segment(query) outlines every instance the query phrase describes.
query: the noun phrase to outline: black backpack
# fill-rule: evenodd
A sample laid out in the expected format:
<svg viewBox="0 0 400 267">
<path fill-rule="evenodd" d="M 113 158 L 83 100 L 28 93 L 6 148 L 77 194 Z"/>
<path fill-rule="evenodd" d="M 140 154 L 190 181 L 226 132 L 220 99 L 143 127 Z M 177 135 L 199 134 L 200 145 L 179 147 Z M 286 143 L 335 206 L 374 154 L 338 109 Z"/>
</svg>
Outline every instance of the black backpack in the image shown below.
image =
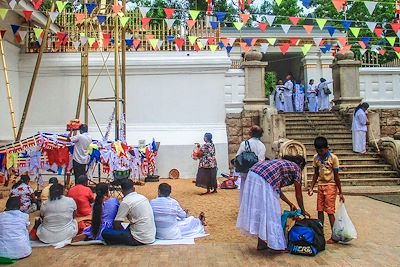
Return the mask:
<svg viewBox="0 0 400 267">
<path fill-rule="evenodd" d="M 248 141 L 245 141 L 245 151 L 240 154 L 235 158 L 234 163 L 235 168 L 237 172 L 243 173 L 247 173 L 253 165 L 257 163 L 259 160 L 257 156 L 254 152 L 251 151 L 250 145 Z"/>
<path fill-rule="evenodd" d="M 319 220 L 315 219 L 305 219 L 296 222 L 289 232 L 288 237 L 288 248 L 291 254 L 311 256 L 314 256 L 321 251 L 325 250 L 325 239 L 323 230 L 323 226 Z"/>
</svg>

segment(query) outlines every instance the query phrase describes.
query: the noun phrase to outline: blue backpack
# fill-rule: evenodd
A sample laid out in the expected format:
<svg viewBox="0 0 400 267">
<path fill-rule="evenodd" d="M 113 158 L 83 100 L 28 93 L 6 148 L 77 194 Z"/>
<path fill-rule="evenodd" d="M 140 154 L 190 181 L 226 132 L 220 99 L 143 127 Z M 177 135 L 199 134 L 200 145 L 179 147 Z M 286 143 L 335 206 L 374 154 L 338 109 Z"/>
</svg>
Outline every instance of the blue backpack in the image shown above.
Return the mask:
<svg viewBox="0 0 400 267">
<path fill-rule="evenodd" d="M 323 231 L 323 227 L 320 221 L 315 219 L 304 219 L 299 221 L 293 226 L 289 232 L 288 237 L 288 248 L 291 254 L 310 256 L 315 256 L 321 251 L 325 250 L 325 239 Z"/>
</svg>

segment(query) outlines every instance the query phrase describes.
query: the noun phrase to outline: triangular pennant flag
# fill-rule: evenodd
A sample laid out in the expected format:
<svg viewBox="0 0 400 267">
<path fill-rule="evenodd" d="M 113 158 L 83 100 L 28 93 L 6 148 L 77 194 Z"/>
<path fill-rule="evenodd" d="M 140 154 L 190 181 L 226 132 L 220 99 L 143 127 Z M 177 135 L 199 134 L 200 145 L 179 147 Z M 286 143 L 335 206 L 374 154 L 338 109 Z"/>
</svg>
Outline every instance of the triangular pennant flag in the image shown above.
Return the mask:
<svg viewBox="0 0 400 267">
<path fill-rule="evenodd" d="M 302 3 L 304 7 L 309 8 L 310 8 L 311 4 L 311 0 L 302 0 Z"/>
<path fill-rule="evenodd" d="M 133 45 L 133 39 L 125 39 L 126 46 L 129 48 Z"/>
<path fill-rule="evenodd" d="M 398 58 L 399 60 L 400 58 L 400 52 L 396 52 L 396 54 Z"/>
<path fill-rule="evenodd" d="M 257 38 L 253 38 L 251 44 L 251 46 L 254 46 L 256 44 L 257 40 Z"/>
<path fill-rule="evenodd" d="M 322 39 L 323 38 L 313 38 L 313 40 L 315 44 L 315 46 L 319 47 L 321 43 Z"/>
<path fill-rule="evenodd" d="M 127 17 L 123 16 L 124 17 L 119 17 L 120 22 L 123 28 L 124 26 L 125 28 L 125 26 L 129 20 L 130 18 L 131 17 Z"/>
<path fill-rule="evenodd" d="M 303 55 L 307 55 L 307 54 L 311 48 L 312 46 L 312 44 L 303 44 L 305 45 L 301 48 Z"/>
<path fill-rule="evenodd" d="M 214 44 L 215 40 L 215 38 L 213 37 L 208 37 L 207 40 L 209 45 L 210 45 Z"/>
<path fill-rule="evenodd" d="M 372 13 L 373 13 L 378 2 L 366 1 L 364 1 L 364 3 L 369 12 L 370 15 L 372 15 Z"/>
<path fill-rule="evenodd" d="M 201 38 L 200 41 L 203 47 L 207 46 L 208 40 L 207 38 Z"/>
<path fill-rule="evenodd" d="M 395 52 L 400 53 L 400 47 L 393 47 L 393 48 Z"/>
<path fill-rule="evenodd" d="M 241 22 L 234 22 L 233 24 L 238 31 L 240 31 L 242 28 L 244 24 Z"/>
<path fill-rule="evenodd" d="M 188 36 L 189 40 L 189 43 L 192 45 L 194 45 L 198 37 L 196 36 Z"/>
<path fill-rule="evenodd" d="M 28 22 L 29 21 L 31 16 L 33 12 L 33 11 L 24 10 L 23 13 L 24 16 L 26 21 Z"/>
<path fill-rule="evenodd" d="M 201 51 L 203 48 L 204 48 L 202 43 L 199 39 L 196 43 L 196 44 Z"/>
<path fill-rule="evenodd" d="M 231 46 L 227 46 L 226 49 L 227 53 L 229 54 L 231 51 L 233 47 Z"/>
<path fill-rule="evenodd" d="M 267 28 L 267 24 L 265 23 L 258 23 L 258 28 L 259 28 L 261 32 L 265 32 L 266 28 Z"/>
<path fill-rule="evenodd" d="M 76 23 L 79 24 L 85 19 L 85 14 L 83 13 L 75 13 Z"/>
<path fill-rule="evenodd" d="M 261 43 L 261 47 L 260 51 L 264 53 L 266 53 L 269 47 L 269 44 L 267 43 Z"/>
<path fill-rule="evenodd" d="M 200 12 L 199 10 L 189 10 L 190 18 L 191 16 L 192 20 L 196 20 Z"/>
<path fill-rule="evenodd" d="M 247 46 L 245 42 L 241 42 L 240 44 L 242 52 L 247 53 L 250 49 L 251 48 Z"/>
<path fill-rule="evenodd" d="M 43 2 L 43 0 L 39 0 L 36 2 L 35 0 L 31 0 L 31 4 L 32 3 L 35 10 L 39 10 L 39 9 Z"/>
<path fill-rule="evenodd" d="M 327 19 L 317 18 L 316 21 L 321 31 L 323 29 L 327 21 Z"/>
<path fill-rule="evenodd" d="M 16 0 L 11 0 L 9 3 L 10 6 L 13 11 L 14 9 L 17 4 Z"/>
<path fill-rule="evenodd" d="M 284 43 L 284 44 L 279 46 L 282 54 L 285 55 L 290 47 L 290 44 L 288 43 Z"/>
<path fill-rule="evenodd" d="M 147 34 L 145 37 L 148 43 L 149 41 L 150 43 L 150 40 L 154 38 L 154 35 Z"/>
<path fill-rule="evenodd" d="M 20 27 L 20 25 L 17 25 L 11 24 L 12 31 L 14 35 L 16 34 Z"/>
<path fill-rule="evenodd" d="M 250 14 L 239 14 L 240 17 L 244 25 L 245 24 L 248 22 L 248 21 L 250 17 Z"/>
<path fill-rule="evenodd" d="M 97 6 L 96 3 L 86 3 L 85 5 L 86 9 L 89 14 L 90 15 L 96 7 Z"/>
<path fill-rule="evenodd" d="M 331 37 L 333 37 L 334 34 L 336 29 L 334 26 L 329 26 L 325 27 L 328 31 Z"/>
<path fill-rule="evenodd" d="M 108 47 L 111 37 L 110 39 L 110 34 L 103 34 L 103 48 L 104 48 Z"/>
<path fill-rule="evenodd" d="M 337 38 L 337 40 L 340 45 L 340 46 L 344 47 L 346 45 L 347 41 L 347 37 L 340 37 L 342 38 Z"/>
<path fill-rule="evenodd" d="M 0 30 L 0 35 L 2 39 L 4 38 L 6 31 L 7 30 Z"/>
<path fill-rule="evenodd" d="M 91 48 L 94 42 L 95 42 L 95 38 L 94 37 L 90 37 L 88 38 L 87 39 L 88 43 Z"/>
<path fill-rule="evenodd" d="M 179 39 L 175 39 L 175 43 L 179 50 L 182 50 L 182 47 L 184 43 L 184 39 L 177 38 Z"/>
<path fill-rule="evenodd" d="M 68 4 L 68 1 L 63 2 L 61 1 L 56 1 L 56 5 L 59 12 L 62 12 L 67 4 Z"/>
<path fill-rule="evenodd" d="M 99 24 L 102 25 L 106 20 L 106 16 L 104 15 L 97 15 L 97 19 Z"/>
<path fill-rule="evenodd" d="M 169 8 L 164 8 L 164 11 L 166 15 L 167 20 L 168 19 L 172 18 L 173 15 L 175 11 L 175 9 Z"/>
<path fill-rule="evenodd" d="M 300 39 L 296 38 L 291 38 L 290 40 L 290 44 L 293 46 L 297 46 L 299 43 Z"/>
<path fill-rule="evenodd" d="M 289 17 L 289 19 L 291 22 L 293 26 L 297 26 L 297 25 L 301 18 L 299 17 Z"/>
<path fill-rule="evenodd" d="M 311 34 L 312 31 L 314 27 L 313 25 L 303 25 L 303 27 L 307 34 Z"/>
<path fill-rule="evenodd" d="M 142 16 L 142 18 L 146 18 L 148 12 L 150 11 L 151 7 L 139 7 L 139 10 Z"/>
<path fill-rule="evenodd" d="M 351 49 L 352 45 L 344 45 L 339 51 L 338 53 L 342 54 L 346 54 Z"/>
<path fill-rule="evenodd" d="M 275 0 L 275 1 L 278 7 L 279 6 L 280 6 L 282 2 L 282 0 Z"/>
<path fill-rule="evenodd" d="M 97 41 L 95 41 L 92 46 L 93 49 L 97 50 L 99 47 L 99 45 Z"/>
<path fill-rule="evenodd" d="M 267 38 L 267 40 L 269 44 L 274 46 L 276 42 L 276 38 Z"/>
<path fill-rule="evenodd" d="M 270 27 L 271 25 L 272 27 L 272 23 L 273 24 L 276 17 L 277 16 L 271 15 L 266 15 L 266 19 Z"/>
<path fill-rule="evenodd" d="M 366 48 L 366 46 L 364 42 L 360 41 L 358 42 L 361 48 L 364 49 Z"/>
<path fill-rule="evenodd" d="M 326 44 L 325 46 L 320 49 L 322 53 L 326 54 L 326 53 L 330 51 L 332 46 L 330 44 Z"/>
<path fill-rule="evenodd" d="M 37 39 L 41 38 L 41 34 L 43 33 L 43 29 L 39 28 L 33 28 L 34 33 L 36 38 Z"/>
<path fill-rule="evenodd" d="M 344 3 L 345 5 L 345 0 L 332 0 L 332 2 L 335 7 L 337 11 L 338 12 L 342 10 L 343 8 Z"/>
<path fill-rule="evenodd" d="M 247 46 L 252 46 L 252 38 L 245 38 L 244 40 Z"/>
<path fill-rule="evenodd" d="M 175 41 L 175 37 L 173 36 L 167 36 L 167 43 L 169 44 L 174 42 Z"/>
<path fill-rule="evenodd" d="M 222 22 L 223 22 L 224 18 L 225 20 L 226 13 L 224 12 L 216 12 L 215 15 L 217 19 L 217 21 Z"/>
<path fill-rule="evenodd" d="M 163 41 L 161 40 L 159 40 L 157 44 L 157 48 L 160 49 L 163 44 Z"/>
<path fill-rule="evenodd" d="M 379 28 L 375 28 L 374 32 L 378 38 L 382 38 L 383 30 L 384 29 Z"/>
<path fill-rule="evenodd" d="M 376 45 L 375 45 L 371 45 L 371 51 L 377 53 L 379 52 L 377 51 L 381 49 L 380 46 Z"/>
<path fill-rule="evenodd" d="M 191 30 L 191 29 L 194 25 L 196 22 L 197 21 L 191 20 L 187 20 L 188 29 Z"/>
<path fill-rule="evenodd" d="M 236 38 L 229 38 L 228 40 L 227 38 L 227 43 L 225 45 L 226 47 L 228 43 L 230 46 L 233 46 L 236 40 Z"/>
<path fill-rule="evenodd" d="M 200 50 L 199 46 L 195 43 L 193 46 L 194 50 L 197 52 L 201 51 Z"/>
<path fill-rule="evenodd" d="M 117 15 L 121 12 L 122 8 L 122 6 L 118 4 L 113 4 L 112 7 L 113 13 Z"/>
<path fill-rule="evenodd" d="M 59 14 L 59 12 L 55 11 L 53 12 L 49 12 L 49 16 L 52 22 L 54 23 L 56 20 Z"/>
<path fill-rule="evenodd" d="M 154 50 L 156 50 L 158 47 L 158 43 L 159 39 L 151 39 L 150 42 L 151 45 Z"/>
<path fill-rule="evenodd" d="M 386 37 L 386 39 L 392 47 L 393 45 L 394 47 L 395 42 L 397 37 Z"/>
<path fill-rule="evenodd" d="M 142 18 L 141 20 L 143 28 L 147 28 L 149 24 L 149 23 L 151 20 L 151 18 Z"/>
<path fill-rule="evenodd" d="M 358 37 L 360 30 L 360 28 L 356 27 L 350 27 L 350 30 L 352 34 L 356 37 Z"/>
<path fill-rule="evenodd" d="M 84 45 L 88 42 L 88 38 L 85 36 L 80 36 L 80 41 L 82 45 Z"/>
<path fill-rule="evenodd" d="M 371 39 L 370 37 L 362 37 L 361 39 L 365 46 L 367 47 Z"/>
<path fill-rule="evenodd" d="M 352 21 L 347 21 L 345 20 L 341 22 L 342 25 L 346 31 L 348 31 L 352 23 Z"/>
<path fill-rule="evenodd" d="M 392 23 L 390 24 L 394 32 L 397 34 L 400 28 L 400 23 Z"/>
<path fill-rule="evenodd" d="M 367 27 L 368 27 L 371 32 L 374 32 L 375 28 L 376 28 L 377 22 L 366 22 Z"/>
<path fill-rule="evenodd" d="M 382 49 L 378 51 L 380 55 L 384 56 L 383 55 L 387 52 L 386 51 Z"/>
<path fill-rule="evenodd" d="M 227 47 L 229 43 L 229 40 L 226 38 L 221 38 L 220 40 L 220 44 L 222 43 L 222 47 L 221 46 L 221 45 L 219 46 L 222 48 L 225 47 Z"/>
<path fill-rule="evenodd" d="M 209 45 L 210 50 L 214 53 L 216 50 L 218 46 L 216 45 Z"/>
<path fill-rule="evenodd" d="M 0 9 L 0 17 L 3 21 L 4 20 L 7 14 L 8 10 L 9 9 L 1 8 Z"/>
<path fill-rule="evenodd" d="M 367 51 L 367 49 L 360 48 L 359 50 L 361 55 L 363 56 Z"/>
<path fill-rule="evenodd" d="M 282 30 L 283 30 L 285 34 L 287 34 L 291 26 L 292 25 L 286 24 L 281 24 Z"/>
<path fill-rule="evenodd" d="M 218 29 L 219 23 L 220 22 L 214 21 L 210 21 L 210 24 L 213 30 L 214 30 Z"/>
<path fill-rule="evenodd" d="M 57 37 L 61 44 L 65 45 L 68 39 L 68 34 L 63 32 L 57 32 Z"/>
<path fill-rule="evenodd" d="M 165 19 L 166 25 L 167 23 L 167 28 L 170 29 L 171 29 L 176 20 L 177 19 Z"/>
<path fill-rule="evenodd" d="M 18 33 L 22 41 L 23 39 L 24 41 L 26 34 L 27 36 L 28 31 L 24 30 L 19 30 Z"/>
<path fill-rule="evenodd" d="M 73 44 L 74 47 L 77 51 L 79 49 L 80 43 L 79 41 L 74 41 Z"/>
</svg>

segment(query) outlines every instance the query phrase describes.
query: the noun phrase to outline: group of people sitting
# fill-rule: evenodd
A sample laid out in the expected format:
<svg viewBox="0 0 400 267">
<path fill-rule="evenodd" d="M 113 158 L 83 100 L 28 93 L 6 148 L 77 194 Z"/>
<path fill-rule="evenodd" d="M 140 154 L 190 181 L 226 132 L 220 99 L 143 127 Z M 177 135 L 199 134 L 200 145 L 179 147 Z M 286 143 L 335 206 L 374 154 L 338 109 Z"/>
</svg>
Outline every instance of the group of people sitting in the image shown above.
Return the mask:
<svg viewBox="0 0 400 267">
<path fill-rule="evenodd" d="M 110 245 L 117 244 L 136 246 L 154 243 L 156 238 L 170 240 L 174 239 L 191 238 L 204 235 L 205 217 L 202 212 L 198 218 L 190 216 L 187 210 L 183 210 L 177 201 L 170 197 L 172 189 L 168 183 L 160 183 L 158 190 L 158 198 L 149 202 L 146 197 L 137 193 L 132 180 L 124 179 L 121 183 L 121 189 L 124 197 L 121 203 L 115 198 L 110 197 L 108 184 L 102 183 L 97 184 L 95 188 L 95 196 L 87 185 L 88 179 L 84 174 L 76 180 L 77 184 L 64 195 L 64 186 L 58 182 L 55 178 L 50 180 L 48 187 L 43 190 L 42 196 L 46 197 L 46 192 L 48 188 L 48 199 L 43 202 L 40 208 L 40 218 L 36 219 L 34 227 L 29 233 L 29 217 L 27 208 L 21 204 L 23 197 L 11 195 L 7 201 L 5 211 L 0 214 L 0 256 L 12 259 L 19 259 L 29 256 L 32 250 L 30 240 L 37 240 L 52 245 L 62 242 L 75 242 L 87 240 L 101 240 Z M 26 184 L 24 176 L 20 178 L 25 185 L 29 186 L 29 180 Z M 125 221 L 130 222 L 124 227 Z"/>
<path fill-rule="evenodd" d="M 292 75 L 287 75 L 285 83 L 281 80 L 279 80 L 275 90 L 274 89 L 273 96 L 275 106 L 279 112 L 304 112 L 306 108 L 306 102 L 307 104 L 308 112 L 329 111 L 330 106 L 329 95 L 332 93 L 328 86 L 332 82 L 328 82 L 323 78 L 320 79 L 320 83 L 317 85 L 314 84 L 314 79 L 310 80 L 306 90 L 305 86 L 301 81 L 295 82 L 293 79 Z"/>
</svg>

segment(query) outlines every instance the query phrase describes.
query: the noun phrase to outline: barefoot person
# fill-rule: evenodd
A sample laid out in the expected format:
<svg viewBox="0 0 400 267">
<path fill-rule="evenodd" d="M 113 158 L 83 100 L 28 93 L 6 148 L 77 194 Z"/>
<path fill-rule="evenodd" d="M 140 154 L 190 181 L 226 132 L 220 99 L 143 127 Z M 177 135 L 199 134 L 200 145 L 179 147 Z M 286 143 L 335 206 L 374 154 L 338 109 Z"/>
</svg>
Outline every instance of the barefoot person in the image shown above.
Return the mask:
<svg viewBox="0 0 400 267">
<path fill-rule="evenodd" d="M 207 191 L 203 194 L 209 194 L 213 189 L 212 193 L 217 193 L 217 182 L 216 178 L 217 174 L 217 163 L 215 155 L 215 147 L 212 141 L 212 134 L 207 132 L 204 136 L 205 145 L 204 143 L 200 149 L 200 158 L 198 171 L 196 177 L 196 186 L 207 189 Z"/>
<path fill-rule="evenodd" d="M 176 200 L 170 197 L 171 191 L 171 186 L 166 183 L 161 183 L 158 188 L 158 197 L 150 202 L 153 210 L 156 227 L 156 238 L 169 240 L 187 238 L 195 237 L 199 235 L 204 235 L 205 233 L 203 224 L 205 222 L 188 215 L 187 211 L 184 211 Z M 198 217 L 204 220 L 204 216 L 200 216 Z"/>
<path fill-rule="evenodd" d="M 303 215 L 309 216 L 304 207 L 302 192 L 302 170 L 305 166 L 305 160 L 302 156 L 291 157 L 287 156 L 280 160 L 276 160 L 262 161 L 255 164 L 249 171 L 245 184 L 244 190 L 237 221 L 237 227 L 245 233 L 254 236 L 258 236 L 258 244 L 257 249 L 269 249 L 273 251 L 286 251 L 287 245 L 281 223 L 281 210 L 279 198 L 288 204 L 291 210 L 297 210 L 297 207 L 282 193 L 281 188 L 294 184 L 295 188 L 295 194 L 298 205 L 301 210 Z"/>
<path fill-rule="evenodd" d="M 355 109 L 353 117 L 352 126 L 352 136 L 353 150 L 354 152 L 363 154 L 367 152 L 366 149 L 366 145 L 367 139 L 366 141 L 367 126 L 368 120 L 367 115 L 367 111 L 369 107 L 369 103 L 362 103 Z"/>
</svg>

